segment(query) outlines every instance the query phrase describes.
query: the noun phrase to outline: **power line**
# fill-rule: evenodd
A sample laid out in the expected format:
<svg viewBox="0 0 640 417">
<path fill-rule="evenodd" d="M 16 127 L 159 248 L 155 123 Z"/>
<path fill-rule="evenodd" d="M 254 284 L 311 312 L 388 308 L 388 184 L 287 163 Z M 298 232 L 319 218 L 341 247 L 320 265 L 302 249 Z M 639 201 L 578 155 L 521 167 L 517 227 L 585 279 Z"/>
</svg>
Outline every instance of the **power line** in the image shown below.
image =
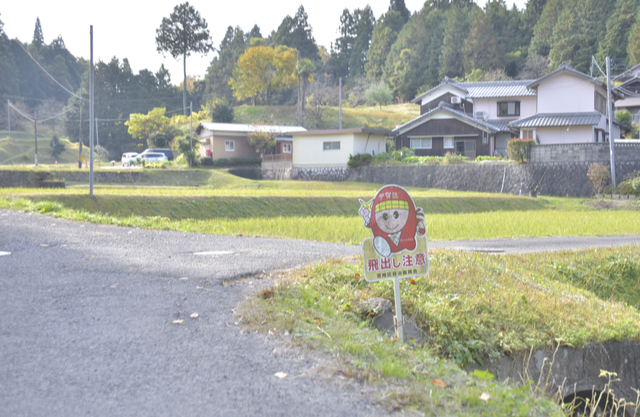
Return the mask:
<svg viewBox="0 0 640 417">
<path fill-rule="evenodd" d="M 17 42 L 18 44 L 22 49 L 38 66 L 46 74 L 63 89 L 71 95 L 83 101 L 82 97 L 78 96 L 74 93 L 69 90 L 65 87 L 57 80 L 42 67 L 37 61 L 24 47 L 21 42 Z"/>
</svg>

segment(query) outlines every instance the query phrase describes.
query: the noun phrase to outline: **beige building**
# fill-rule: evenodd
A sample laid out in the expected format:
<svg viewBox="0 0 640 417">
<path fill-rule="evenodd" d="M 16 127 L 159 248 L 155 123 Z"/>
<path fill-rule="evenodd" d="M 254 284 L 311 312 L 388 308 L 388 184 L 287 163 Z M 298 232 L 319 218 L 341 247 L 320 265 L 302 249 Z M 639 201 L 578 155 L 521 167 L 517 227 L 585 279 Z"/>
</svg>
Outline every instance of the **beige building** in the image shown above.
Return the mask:
<svg viewBox="0 0 640 417">
<path fill-rule="evenodd" d="M 249 145 L 247 138 L 249 133 L 255 129 L 271 131 L 280 136 L 285 132 L 303 132 L 307 130 L 299 126 L 285 126 L 255 125 L 228 123 L 208 123 L 204 122 L 199 124 L 196 130 L 200 144 L 200 151 L 201 157 L 208 157 L 214 160 L 220 159 L 243 158 L 254 158 L 261 157 L 255 147 Z"/>
</svg>

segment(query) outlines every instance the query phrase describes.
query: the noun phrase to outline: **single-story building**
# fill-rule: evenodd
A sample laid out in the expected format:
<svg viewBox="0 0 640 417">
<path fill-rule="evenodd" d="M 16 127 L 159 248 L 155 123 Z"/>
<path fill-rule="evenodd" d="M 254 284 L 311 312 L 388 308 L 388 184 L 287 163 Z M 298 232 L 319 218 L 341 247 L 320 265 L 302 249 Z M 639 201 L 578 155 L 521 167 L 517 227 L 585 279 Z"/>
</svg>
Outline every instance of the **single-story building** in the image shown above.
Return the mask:
<svg viewBox="0 0 640 417">
<path fill-rule="evenodd" d="M 257 149 L 248 143 L 248 137 L 249 133 L 256 130 L 273 132 L 276 136 L 277 147 L 284 153 L 291 152 L 291 140 L 290 133 L 307 131 L 304 127 L 294 126 L 256 125 L 228 123 L 212 123 L 204 122 L 199 124 L 196 130 L 200 144 L 200 149 L 201 157 L 208 157 L 213 159 L 250 158 L 261 157 Z"/>
<path fill-rule="evenodd" d="M 386 151 L 386 138 L 392 134 L 389 130 L 362 128 L 353 128 L 340 130 L 286 131 L 286 136 L 291 136 L 293 141 L 292 158 L 293 168 L 330 167 L 346 167 L 349 160 L 350 155 L 368 153 L 373 156 Z"/>
</svg>

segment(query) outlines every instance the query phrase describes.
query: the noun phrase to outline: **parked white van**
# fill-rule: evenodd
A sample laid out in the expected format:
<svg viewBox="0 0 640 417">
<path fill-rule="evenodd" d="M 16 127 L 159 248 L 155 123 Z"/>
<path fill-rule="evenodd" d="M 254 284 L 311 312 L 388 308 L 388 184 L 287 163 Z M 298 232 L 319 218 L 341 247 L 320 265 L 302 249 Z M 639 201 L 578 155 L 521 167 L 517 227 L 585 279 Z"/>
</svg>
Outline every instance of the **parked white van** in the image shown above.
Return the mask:
<svg viewBox="0 0 640 417">
<path fill-rule="evenodd" d="M 122 161 L 122 165 L 123 167 L 127 167 L 131 165 L 131 163 L 140 157 L 140 154 L 133 152 L 126 152 L 128 153 L 123 153 L 121 161 Z"/>
</svg>

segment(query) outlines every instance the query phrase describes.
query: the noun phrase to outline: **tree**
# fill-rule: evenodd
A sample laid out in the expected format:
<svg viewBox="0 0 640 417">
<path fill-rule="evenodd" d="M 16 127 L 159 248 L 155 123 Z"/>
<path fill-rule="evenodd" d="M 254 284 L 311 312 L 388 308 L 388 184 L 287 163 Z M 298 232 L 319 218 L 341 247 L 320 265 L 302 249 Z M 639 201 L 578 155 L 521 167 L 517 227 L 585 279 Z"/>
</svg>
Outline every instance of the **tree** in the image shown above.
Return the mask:
<svg viewBox="0 0 640 417">
<path fill-rule="evenodd" d="M 639 7 L 635 17 L 635 21 L 630 31 L 629 39 L 627 49 L 628 59 L 630 63 L 635 63 L 640 62 L 640 7 Z"/>
<path fill-rule="evenodd" d="M 259 151 L 261 155 L 264 154 L 271 153 L 275 147 L 276 143 L 276 138 L 280 132 L 277 131 L 274 127 L 259 123 L 251 126 L 251 130 L 248 132 L 247 141 L 250 145 L 255 147 Z"/>
<path fill-rule="evenodd" d="M 548 56 L 551 48 L 553 32 L 554 28 L 563 9 L 563 0 L 548 0 L 533 30 L 533 36 L 529 48 L 529 54 L 535 53 L 544 57 Z"/>
<path fill-rule="evenodd" d="M 50 155 L 54 157 L 56 157 L 60 155 L 65 149 L 65 144 L 61 143 L 59 138 L 57 134 L 53 134 L 50 143 Z"/>
<path fill-rule="evenodd" d="M 212 122 L 225 123 L 232 123 L 234 119 L 234 111 L 233 107 L 227 104 L 228 103 L 218 102 L 213 107 L 211 115 Z"/>
<path fill-rule="evenodd" d="M 287 15 L 278 28 L 272 39 L 273 46 L 283 45 L 298 50 L 302 58 L 307 58 L 317 62 L 320 59 L 319 50 L 312 33 L 312 29 L 308 22 L 308 16 L 301 4 L 293 18 Z"/>
<path fill-rule="evenodd" d="M 393 101 L 393 95 L 391 90 L 387 84 L 382 81 L 368 88 L 365 95 L 368 100 L 380 106 L 388 104 Z"/>
<path fill-rule="evenodd" d="M 32 43 L 38 49 L 44 45 L 45 44 L 41 25 L 39 18 L 37 18 L 35 25 L 33 38 Z"/>
<path fill-rule="evenodd" d="M 389 10 L 377 20 L 374 26 L 370 47 L 367 52 L 367 60 L 365 66 L 367 76 L 376 79 L 382 76 L 384 65 L 391 48 L 403 26 L 407 23 L 410 17 L 410 13 L 405 5 L 404 0 L 391 0 Z"/>
<path fill-rule="evenodd" d="M 297 76 L 299 85 L 298 100 L 299 112 L 301 119 L 301 125 L 304 125 L 304 117 L 306 98 L 306 93 L 307 87 L 314 79 L 315 66 L 311 60 L 306 58 L 303 58 L 298 61 L 294 70 L 294 74 Z"/>
<path fill-rule="evenodd" d="M 459 77 L 464 75 L 464 67 L 463 50 L 465 41 L 468 37 L 469 31 L 468 17 L 470 12 L 469 8 L 453 5 L 448 12 L 444 34 L 444 38 L 442 50 L 440 57 L 440 79 L 449 76 L 450 78 Z"/>
<path fill-rule="evenodd" d="M 213 97 L 224 100 L 231 104 L 238 103 L 229 82 L 233 75 L 233 71 L 240 56 L 245 52 L 247 45 L 244 33 L 240 27 L 233 28 L 229 26 L 223 39 L 218 48 L 218 55 L 214 57 L 209 66 L 205 77 L 206 87 L 206 95 L 209 99 Z"/>
<path fill-rule="evenodd" d="M 367 54 L 370 46 L 375 20 L 371 7 L 368 4 L 363 10 L 357 9 L 354 12 L 355 30 L 356 34 L 352 50 L 349 58 L 349 77 L 353 78 L 365 75 L 365 69 Z"/>
<path fill-rule="evenodd" d="M 339 36 L 331 45 L 331 49 L 329 62 L 327 63 L 328 73 L 336 79 L 340 77 L 346 78 L 349 74 L 349 66 L 351 54 L 356 36 L 356 23 L 353 16 L 347 7 L 345 8 L 340 17 Z"/>
<path fill-rule="evenodd" d="M 479 69 L 483 71 L 488 71 L 498 68 L 501 64 L 500 59 L 503 55 L 502 46 L 498 42 L 492 27 L 481 11 L 477 11 L 469 35 L 465 41 L 463 52 L 465 73 L 469 73 L 475 69 Z"/>
<path fill-rule="evenodd" d="M 530 53 L 528 56 L 523 68 L 519 73 L 517 78 L 525 80 L 530 79 L 535 79 L 539 78 L 543 76 L 549 72 L 549 66 L 550 62 L 548 58 L 542 56 L 535 53 Z"/>
<path fill-rule="evenodd" d="M 296 51 L 285 46 L 280 46 L 275 49 L 264 46 L 260 46 L 247 49 L 240 57 L 233 72 L 233 76 L 229 81 L 236 97 L 241 100 L 251 98 L 254 106 L 262 94 L 270 106 L 272 93 L 295 85 L 297 78 L 293 75 L 296 64 Z"/>
<path fill-rule="evenodd" d="M 128 133 L 134 138 L 147 141 L 148 142 L 152 135 L 158 132 L 165 130 L 169 125 L 170 119 L 165 116 L 166 108 L 154 108 L 145 115 L 138 113 L 130 114 L 129 121 L 124 122 L 128 129 Z"/>
<path fill-rule="evenodd" d="M 607 56 L 627 61 L 627 49 L 630 31 L 635 21 L 638 4 L 638 0 L 618 0 L 614 12 L 607 21 L 606 28 L 607 28 L 604 40 L 599 44 L 597 57 L 599 62 L 603 62 Z M 634 65 L 636 60 L 628 63 Z"/>
<path fill-rule="evenodd" d="M 163 18 L 161 25 L 156 31 L 156 37 L 157 51 L 163 53 L 168 51 L 175 60 L 181 56 L 183 60 L 184 83 L 183 84 L 183 114 L 187 115 L 186 96 L 186 81 L 187 77 L 186 68 L 186 58 L 193 52 L 206 53 L 212 49 L 212 45 L 209 41 L 210 37 L 206 22 L 188 1 L 175 7 L 169 18 Z"/>
</svg>

